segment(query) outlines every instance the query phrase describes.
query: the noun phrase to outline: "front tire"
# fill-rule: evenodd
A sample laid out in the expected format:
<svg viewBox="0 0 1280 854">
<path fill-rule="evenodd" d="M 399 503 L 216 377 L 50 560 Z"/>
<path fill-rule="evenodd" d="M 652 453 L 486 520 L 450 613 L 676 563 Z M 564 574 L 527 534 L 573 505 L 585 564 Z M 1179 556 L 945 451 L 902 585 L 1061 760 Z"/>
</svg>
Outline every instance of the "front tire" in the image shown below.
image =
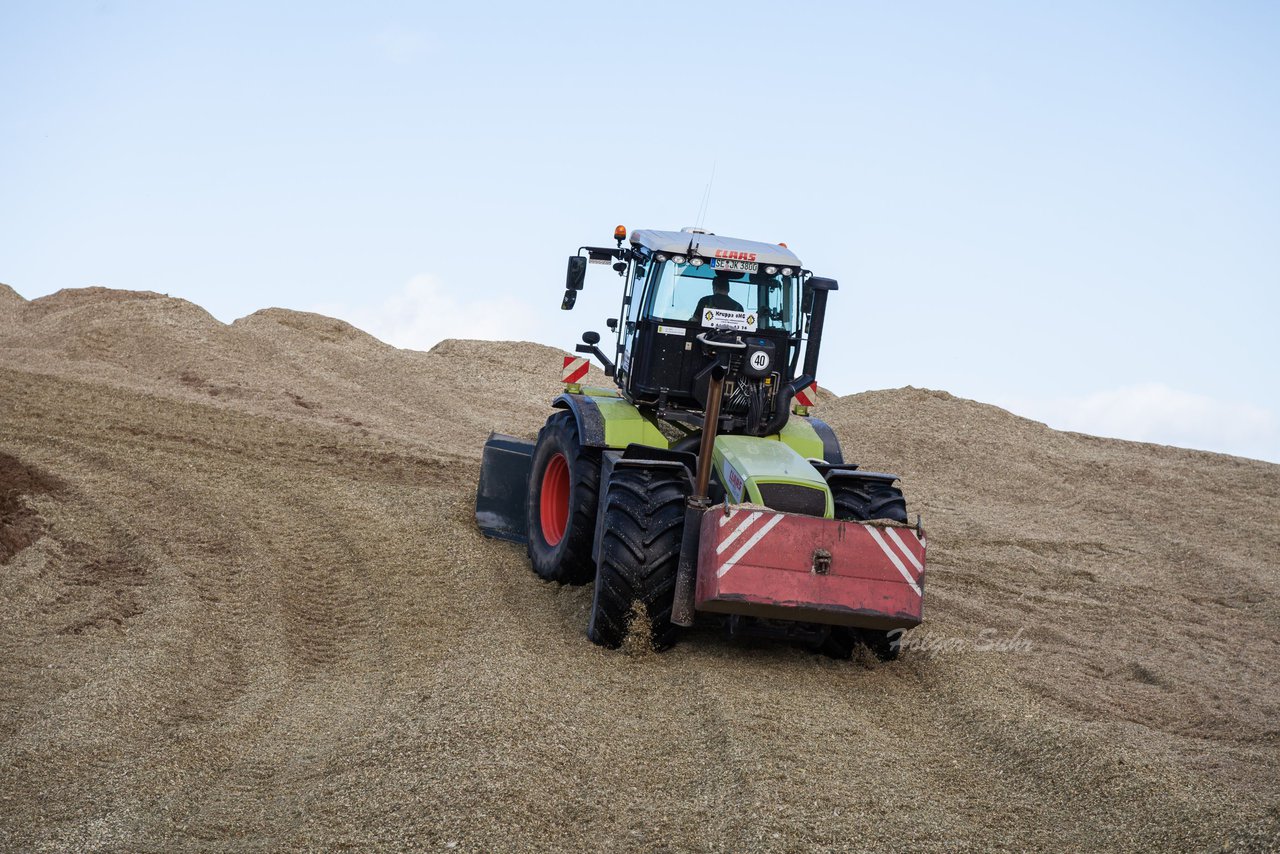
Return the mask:
<svg viewBox="0 0 1280 854">
<path fill-rule="evenodd" d="M 595 570 L 592 553 L 598 499 L 600 456 L 597 449 L 581 447 L 576 423 L 571 413 L 561 410 L 553 414 L 539 433 L 532 461 L 526 508 L 528 539 L 528 554 L 534 571 L 545 580 L 568 584 L 582 584 L 591 580 Z"/>
<path fill-rule="evenodd" d="M 679 560 L 688 487 L 686 479 L 669 471 L 618 467 L 609 482 L 603 521 L 603 531 L 588 636 L 596 644 L 611 648 L 621 646 L 634 620 L 641 619 L 635 605 L 643 605 L 644 618 L 654 650 L 662 650 L 676 644 L 680 629 L 670 621 Z"/>
<path fill-rule="evenodd" d="M 828 657 L 840 660 L 848 660 L 857 646 L 861 645 L 867 647 L 880 661 L 891 661 L 897 659 L 900 651 L 898 640 L 902 634 L 900 630 L 887 631 L 836 626 L 832 626 L 828 635 L 818 646 L 818 651 Z"/>
<path fill-rule="evenodd" d="M 869 479 L 841 478 L 831 486 L 835 508 L 835 519 L 861 521 L 884 519 L 907 524 L 908 518 L 905 499 L 900 489 L 882 479 Z"/>
</svg>

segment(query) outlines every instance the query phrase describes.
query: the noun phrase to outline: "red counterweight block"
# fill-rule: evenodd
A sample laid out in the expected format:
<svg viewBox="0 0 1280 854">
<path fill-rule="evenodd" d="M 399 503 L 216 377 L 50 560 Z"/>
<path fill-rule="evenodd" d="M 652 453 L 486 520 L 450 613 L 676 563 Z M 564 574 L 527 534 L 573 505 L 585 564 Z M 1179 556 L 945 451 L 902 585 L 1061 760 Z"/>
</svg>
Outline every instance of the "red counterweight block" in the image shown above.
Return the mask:
<svg viewBox="0 0 1280 854">
<path fill-rule="evenodd" d="M 709 509 L 702 517 L 695 605 L 696 610 L 880 629 L 909 628 L 921 622 L 926 542 L 915 529 L 818 518 L 747 507 Z"/>
</svg>

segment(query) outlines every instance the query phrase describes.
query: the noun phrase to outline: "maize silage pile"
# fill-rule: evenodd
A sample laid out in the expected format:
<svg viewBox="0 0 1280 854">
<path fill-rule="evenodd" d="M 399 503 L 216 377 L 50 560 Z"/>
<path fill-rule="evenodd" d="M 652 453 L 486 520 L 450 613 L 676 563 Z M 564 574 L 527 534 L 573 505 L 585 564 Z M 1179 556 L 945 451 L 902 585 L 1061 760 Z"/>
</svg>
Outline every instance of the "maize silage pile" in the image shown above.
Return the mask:
<svg viewBox="0 0 1280 854">
<path fill-rule="evenodd" d="M 834 662 L 792 647 L 739 643 L 702 631 L 666 655 L 601 652 L 583 637 L 590 590 L 546 585 L 529 571 L 521 548 L 481 538 L 470 519 L 481 445 L 491 428 L 532 437 L 556 392 L 560 352 L 533 344 L 446 341 L 427 353 L 396 350 L 337 320 L 271 308 L 225 326 L 191 303 L 151 294 L 85 289 L 29 301 L 0 286 L 0 850 L 116 851 L 453 850 L 959 851 L 964 850 L 1274 850 L 1280 777 L 1280 599 L 1280 467 L 1232 457 L 1062 433 L 979 403 L 912 388 L 827 399 L 817 412 L 840 433 L 849 459 L 901 474 L 912 514 L 921 513 L 931 537 L 926 619 L 898 663 Z"/>
</svg>

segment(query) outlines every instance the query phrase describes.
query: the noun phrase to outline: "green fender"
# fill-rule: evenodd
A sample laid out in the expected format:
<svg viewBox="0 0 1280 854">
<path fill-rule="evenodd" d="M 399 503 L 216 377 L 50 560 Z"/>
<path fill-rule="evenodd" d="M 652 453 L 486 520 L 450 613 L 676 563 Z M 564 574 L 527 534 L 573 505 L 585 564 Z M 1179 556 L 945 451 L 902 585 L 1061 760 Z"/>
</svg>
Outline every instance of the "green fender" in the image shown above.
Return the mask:
<svg viewBox="0 0 1280 854">
<path fill-rule="evenodd" d="M 573 413 L 578 426 L 580 440 L 584 446 L 617 449 L 622 449 L 633 443 L 652 447 L 669 448 L 669 443 L 650 414 L 642 412 L 632 404 L 614 394 L 574 394 L 566 393 L 557 397 L 552 404 L 553 408 L 568 409 Z"/>
<path fill-rule="evenodd" d="M 822 436 L 808 418 L 793 415 L 779 433 L 765 438 L 779 440 L 805 459 L 825 459 L 826 444 Z"/>
</svg>

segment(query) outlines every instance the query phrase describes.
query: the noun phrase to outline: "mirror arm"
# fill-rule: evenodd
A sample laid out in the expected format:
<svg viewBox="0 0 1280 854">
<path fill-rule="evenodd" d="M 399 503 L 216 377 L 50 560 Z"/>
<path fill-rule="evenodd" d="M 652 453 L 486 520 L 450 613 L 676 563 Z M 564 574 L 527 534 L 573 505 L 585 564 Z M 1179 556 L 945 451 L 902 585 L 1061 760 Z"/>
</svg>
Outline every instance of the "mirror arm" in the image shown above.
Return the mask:
<svg viewBox="0 0 1280 854">
<path fill-rule="evenodd" d="M 615 364 L 604 355 L 597 345 L 591 345 L 583 343 L 576 345 L 575 352 L 593 355 L 599 360 L 603 367 L 604 372 L 607 377 L 612 377 L 616 374 Z"/>
</svg>

